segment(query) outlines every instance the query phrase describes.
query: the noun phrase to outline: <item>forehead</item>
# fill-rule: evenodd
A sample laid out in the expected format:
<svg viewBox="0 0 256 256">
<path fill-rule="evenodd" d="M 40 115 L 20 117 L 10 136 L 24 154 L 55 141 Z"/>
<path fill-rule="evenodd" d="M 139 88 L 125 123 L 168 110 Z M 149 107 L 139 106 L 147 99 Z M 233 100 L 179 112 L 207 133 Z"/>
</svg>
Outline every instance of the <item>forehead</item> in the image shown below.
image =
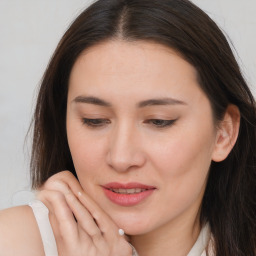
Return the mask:
<svg viewBox="0 0 256 256">
<path fill-rule="evenodd" d="M 187 64 L 191 70 L 189 71 L 195 72 L 196 70 L 187 62 L 181 57 L 181 55 L 171 48 L 158 43 L 153 42 L 149 41 L 136 41 L 130 42 L 122 40 L 107 40 L 86 49 L 81 53 L 74 65 L 73 70 L 77 68 L 77 66 L 81 66 L 93 69 L 96 65 L 99 71 L 116 73 L 117 69 L 120 72 L 131 72 L 136 70 L 139 65 L 144 67 L 144 71 L 159 70 L 159 66 L 164 72 L 163 65 L 167 68 L 170 63 L 174 61 L 176 65 L 181 64 Z"/>
<path fill-rule="evenodd" d="M 87 49 L 79 56 L 72 69 L 69 84 L 70 90 L 88 93 L 103 93 L 109 90 L 113 90 L 117 93 L 128 92 L 135 95 L 142 93 L 145 97 L 153 91 L 157 96 L 162 97 L 171 91 L 175 96 L 186 89 L 188 95 L 193 89 L 200 90 L 197 79 L 197 70 L 172 49 L 163 45 L 154 42 L 142 41 L 129 42 L 125 41 L 113 40 L 103 42 Z"/>
</svg>

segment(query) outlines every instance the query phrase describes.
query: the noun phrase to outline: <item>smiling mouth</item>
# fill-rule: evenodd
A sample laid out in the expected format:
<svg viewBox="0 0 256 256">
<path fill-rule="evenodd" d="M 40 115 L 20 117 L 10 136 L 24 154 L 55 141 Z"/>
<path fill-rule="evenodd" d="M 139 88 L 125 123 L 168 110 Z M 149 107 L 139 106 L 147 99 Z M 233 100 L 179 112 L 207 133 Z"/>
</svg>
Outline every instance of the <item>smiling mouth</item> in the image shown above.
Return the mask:
<svg viewBox="0 0 256 256">
<path fill-rule="evenodd" d="M 136 194 L 149 190 L 149 189 L 134 188 L 130 189 L 116 188 L 109 188 L 109 190 L 115 193 L 122 194 Z"/>
<path fill-rule="evenodd" d="M 107 198 L 112 202 L 118 205 L 123 206 L 133 206 L 139 204 L 143 201 L 145 200 L 152 195 L 157 188 L 152 186 L 142 184 L 138 183 L 131 183 L 125 184 L 113 182 L 105 185 L 106 186 L 102 186 L 104 192 Z"/>
</svg>

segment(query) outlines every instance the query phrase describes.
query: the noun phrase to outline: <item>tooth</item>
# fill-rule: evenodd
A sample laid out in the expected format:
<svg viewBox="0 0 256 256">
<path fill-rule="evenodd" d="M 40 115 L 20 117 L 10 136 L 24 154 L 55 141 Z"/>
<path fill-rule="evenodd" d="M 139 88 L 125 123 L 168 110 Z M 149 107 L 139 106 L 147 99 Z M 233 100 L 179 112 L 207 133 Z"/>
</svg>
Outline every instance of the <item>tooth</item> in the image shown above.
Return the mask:
<svg viewBox="0 0 256 256">
<path fill-rule="evenodd" d="M 136 189 L 127 189 L 127 193 L 130 194 L 132 194 L 136 192 Z"/>
<path fill-rule="evenodd" d="M 116 193 L 120 193 L 119 190 L 120 189 L 111 189 L 112 191 Z"/>
<path fill-rule="evenodd" d="M 148 189 L 134 188 L 130 189 L 116 188 L 111 188 L 110 190 L 116 193 L 125 194 L 131 194 L 140 193 L 147 190 Z"/>
</svg>

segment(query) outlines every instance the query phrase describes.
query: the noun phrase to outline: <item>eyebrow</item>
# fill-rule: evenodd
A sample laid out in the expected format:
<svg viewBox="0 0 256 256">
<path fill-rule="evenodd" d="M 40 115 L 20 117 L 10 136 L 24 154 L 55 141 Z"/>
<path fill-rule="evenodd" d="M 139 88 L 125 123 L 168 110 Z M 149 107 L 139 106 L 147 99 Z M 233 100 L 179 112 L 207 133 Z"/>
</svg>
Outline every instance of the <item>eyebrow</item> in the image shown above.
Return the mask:
<svg viewBox="0 0 256 256">
<path fill-rule="evenodd" d="M 73 102 L 78 103 L 84 103 L 96 105 L 107 107 L 110 107 L 113 106 L 109 103 L 103 100 L 96 97 L 89 96 L 87 97 L 83 96 L 80 96 L 76 97 L 73 101 Z"/>
<path fill-rule="evenodd" d="M 148 106 L 163 105 L 188 105 L 184 102 L 176 99 L 170 98 L 161 98 L 157 99 L 151 99 L 143 101 L 138 103 L 138 107 L 140 108 Z"/>
<path fill-rule="evenodd" d="M 137 104 L 137 107 L 140 108 L 147 107 L 147 106 L 166 105 L 188 105 L 184 102 L 176 99 L 166 97 L 165 98 L 147 99 L 149 100 L 142 101 Z M 73 102 L 78 103 L 85 103 L 90 104 L 107 107 L 112 107 L 112 104 L 101 99 L 96 97 L 90 96 L 77 96 L 73 101 Z"/>
</svg>

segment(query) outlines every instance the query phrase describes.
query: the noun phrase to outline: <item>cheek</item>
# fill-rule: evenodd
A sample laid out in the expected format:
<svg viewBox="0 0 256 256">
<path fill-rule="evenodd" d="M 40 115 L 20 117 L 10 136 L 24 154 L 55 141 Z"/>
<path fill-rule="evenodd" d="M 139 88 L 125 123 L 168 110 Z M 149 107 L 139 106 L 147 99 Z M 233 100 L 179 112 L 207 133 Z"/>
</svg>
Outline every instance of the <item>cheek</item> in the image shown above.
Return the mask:
<svg viewBox="0 0 256 256">
<path fill-rule="evenodd" d="M 69 122 L 71 123 L 67 123 L 67 130 L 68 142 L 75 169 L 78 177 L 82 185 L 89 182 L 90 180 L 98 175 L 100 170 L 103 170 L 102 162 L 103 164 L 103 150 L 102 143 L 97 143 L 97 140 L 94 138 L 92 138 L 85 133 L 83 125 Z"/>
<path fill-rule="evenodd" d="M 189 193 L 194 194 L 192 193 L 198 194 L 201 190 L 205 183 L 207 178 L 208 172 L 211 162 L 211 153 L 212 155 L 214 136 L 211 132 L 212 128 L 201 130 L 196 127 L 190 126 L 190 129 L 179 129 L 179 132 L 175 133 L 175 136 L 171 137 L 167 140 L 162 141 L 154 144 L 156 146 L 151 146 L 151 157 L 154 167 L 158 172 L 164 188 L 173 194 L 177 194 L 178 200 L 183 200 Z"/>
<path fill-rule="evenodd" d="M 75 169 L 78 179 L 83 189 L 96 201 L 98 200 L 98 196 L 95 192 L 95 185 L 99 184 L 99 177 L 102 177 L 102 173 L 104 170 L 102 152 L 102 147 L 96 143 L 90 143 L 90 141 L 83 140 L 82 138 L 76 139 L 74 138 L 69 141 L 70 149 Z"/>
<path fill-rule="evenodd" d="M 84 140 L 81 138 L 77 139 L 79 140 L 74 139 L 69 141 L 69 143 L 70 149 L 74 164 L 77 174 L 82 173 L 94 173 L 99 169 L 102 162 L 103 162 L 102 147 L 103 146 L 96 144 L 98 143 L 90 143 L 90 141 Z"/>
<path fill-rule="evenodd" d="M 187 141 L 183 136 L 174 139 L 160 148 L 155 147 L 155 150 L 151 151 L 154 166 L 153 169 L 157 170 L 159 185 L 159 193 L 161 193 L 161 200 L 156 204 L 156 209 L 163 214 L 163 220 L 175 218 L 183 213 L 188 211 L 192 215 L 197 212 L 200 206 L 206 185 L 209 167 L 211 162 L 209 150 L 205 143 L 203 151 L 199 141 L 194 145 L 194 140 Z"/>
</svg>

